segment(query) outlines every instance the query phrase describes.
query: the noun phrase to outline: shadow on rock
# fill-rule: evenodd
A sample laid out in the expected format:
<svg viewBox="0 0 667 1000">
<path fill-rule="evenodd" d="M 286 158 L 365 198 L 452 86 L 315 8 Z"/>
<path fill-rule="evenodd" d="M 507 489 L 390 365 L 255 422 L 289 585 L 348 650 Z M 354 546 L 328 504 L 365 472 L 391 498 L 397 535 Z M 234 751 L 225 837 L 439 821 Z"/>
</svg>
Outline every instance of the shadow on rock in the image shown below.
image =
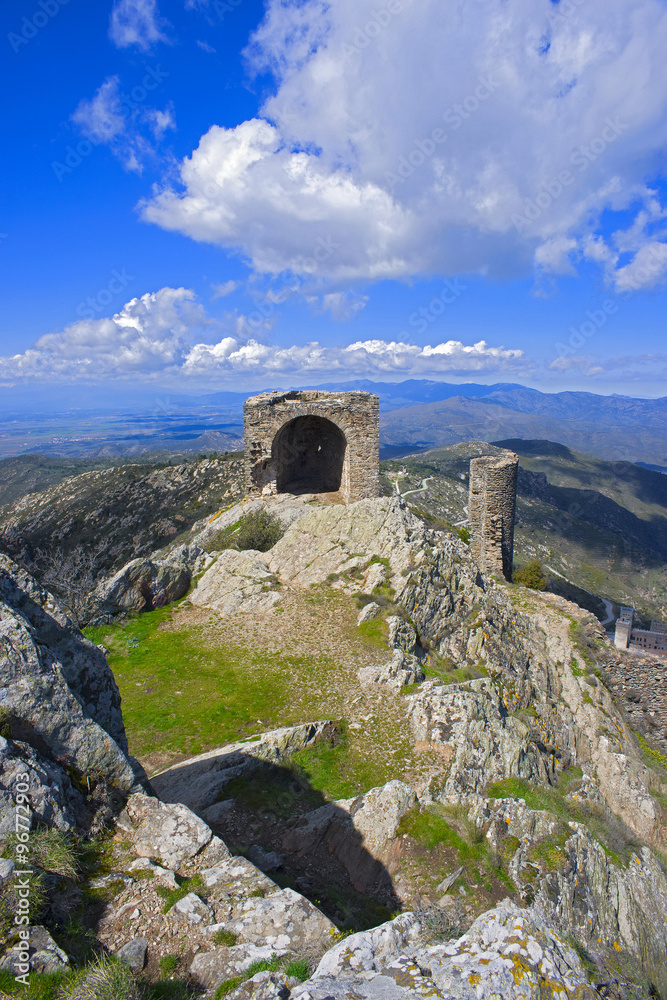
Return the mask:
<svg viewBox="0 0 667 1000">
<path fill-rule="evenodd" d="M 415 805 L 415 792 L 398 780 L 353 798 L 331 802 L 311 785 L 305 772 L 293 763 L 243 758 L 238 749 L 226 770 L 224 783 L 212 804 L 203 805 L 201 797 L 206 764 L 202 759 L 186 762 L 152 779 L 153 788 L 165 800 L 171 800 L 168 788 L 196 787 L 200 793 L 187 803 L 235 852 L 244 855 L 282 887 L 291 887 L 309 899 L 342 929 L 362 930 L 385 921 L 402 908 L 391 877 L 398 867 L 400 844 L 395 835 L 402 816 Z M 220 769 L 215 777 L 220 785 Z"/>
</svg>

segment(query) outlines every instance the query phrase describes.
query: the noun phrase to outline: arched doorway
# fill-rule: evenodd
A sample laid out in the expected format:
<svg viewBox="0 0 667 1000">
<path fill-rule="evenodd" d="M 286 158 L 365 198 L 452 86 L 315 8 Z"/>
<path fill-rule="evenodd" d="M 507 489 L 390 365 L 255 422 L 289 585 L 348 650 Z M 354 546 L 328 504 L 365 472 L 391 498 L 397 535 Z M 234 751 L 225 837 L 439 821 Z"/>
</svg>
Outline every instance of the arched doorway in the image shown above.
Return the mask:
<svg viewBox="0 0 667 1000">
<path fill-rule="evenodd" d="M 341 489 L 347 444 L 345 434 L 331 421 L 322 417 L 309 415 L 295 418 L 283 426 L 274 438 L 272 446 L 272 457 L 276 470 L 276 487 L 278 492 L 303 493 L 322 493 L 335 492 Z"/>
</svg>

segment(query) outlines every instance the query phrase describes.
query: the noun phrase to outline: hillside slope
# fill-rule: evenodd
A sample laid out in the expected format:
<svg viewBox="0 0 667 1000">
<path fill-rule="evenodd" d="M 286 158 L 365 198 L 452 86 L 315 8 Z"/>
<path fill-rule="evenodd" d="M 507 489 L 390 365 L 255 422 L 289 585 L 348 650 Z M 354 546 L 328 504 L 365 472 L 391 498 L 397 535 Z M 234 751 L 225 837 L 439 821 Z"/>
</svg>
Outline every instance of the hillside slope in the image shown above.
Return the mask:
<svg viewBox="0 0 667 1000">
<path fill-rule="evenodd" d="M 219 459 L 194 461 L 173 466 L 162 464 L 130 464 L 95 470 L 60 481 L 56 485 L 24 497 L 16 503 L 0 507 L 0 549 L 33 573 L 58 596 L 71 615 L 81 622 L 81 596 L 88 595 L 101 580 L 111 576 L 129 560 L 148 556 L 156 549 L 188 532 L 195 522 L 238 500 L 244 493 L 242 462 L 239 456 L 233 454 Z"/>
<path fill-rule="evenodd" d="M 656 405 L 651 417 L 640 406 L 614 407 L 570 407 L 571 401 L 524 389 L 522 394 L 497 392 L 480 399 L 454 397 L 442 401 L 396 409 L 384 414 L 381 425 L 381 443 L 386 446 L 414 445 L 432 448 L 446 446 L 475 438 L 481 440 L 495 440 L 503 438 L 546 439 L 559 442 L 571 448 L 607 459 L 619 459 L 662 465 L 667 464 L 667 434 L 664 415 Z M 557 394 L 563 396 L 579 394 Z"/>
<path fill-rule="evenodd" d="M 496 443 L 516 451 L 520 458 L 514 562 L 521 563 L 537 558 L 554 571 L 577 586 L 617 604 L 631 604 L 648 616 L 667 617 L 667 478 L 627 462 L 608 462 L 548 441 L 523 441 L 512 437 Z M 465 524 L 469 463 L 471 456 L 495 451 L 494 447 L 481 442 L 470 442 L 383 463 L 383 468 L 393 488 L 408 496 L 410 503 L 453 524 Z M 603 614 L 603 605 L 591 606 L 584 594 L 562 591 Z"/>
</svg>

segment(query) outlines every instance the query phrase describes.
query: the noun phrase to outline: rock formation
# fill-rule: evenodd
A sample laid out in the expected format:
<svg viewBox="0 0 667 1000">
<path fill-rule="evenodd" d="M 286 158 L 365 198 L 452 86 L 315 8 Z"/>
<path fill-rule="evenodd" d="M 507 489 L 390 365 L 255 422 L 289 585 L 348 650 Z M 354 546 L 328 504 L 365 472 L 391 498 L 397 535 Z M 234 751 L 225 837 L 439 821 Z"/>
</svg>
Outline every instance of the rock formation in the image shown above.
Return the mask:
<svg viewBox="0 0 667 1000">
<path fill-rule="evenodd" d="M 12 733 L 0 748 L 7 797 L 13 768 L 30 766 L 40 821 L 72 830 L 87 807 L 79 778 L 89 775 L 109 789 L 106 818 L 117 812 L 114 869 L 94 883 L 111 895 L 96 931 L 101 942 L 139 968 L 182 946 L 192 980 L 211 998 L 222 984 L 230 1000 L 338 1000 L 352 996 L 532 999 L 667 996 L 667 877 L 658 852 L 667 848 L 664 780 L 649 764 L 602 678 L 617 657 L 594 618 L 560 598 L 495 583 L 482 571 L 470 550 L 453 534 L 428 528 L 398 497 L 365 499 L 348 506 L 312 503 L 307 497 L 250 501 L 226 512 L 195 535 L 180 557 L 190 572 L 216 532 L 250 509 L 268 509 L 282 518 L 286 532 L 268 553 L 213 552 L 191 596 L 194 606 L 248 611 L 279 606 L 281 588 L 331 587 L 363 597 L 362 624 L 381 622 L 388 650 L 359 671 L 359 682 L 394 698 L 402 686 L 413 738 L 433 764 L 418 779 L 393 780 L 355 796 L 310 807 L 284 829 L 274 851 L 255 843 L 246 857 L 234 856 L 220 835 L 234 802 L 228 790 L 261 767 L 282 767 L 292 752 L 335 736 L 331 721 L 302 724 L 203 754 L 155 776 L 152 790 L 140 787 L 125 743 L 118 693 L 100 651 L 80 636 L 44 592 L 7 560 L 1 564 L 0 586 L 4 684 L 0 696 L 11 717 Z M 399 893 L 404 853 L 415 820 L 423 816 L 471 831 L 472 841 L 498 859 L 509 897 L 479 913 L 455 866 L 434 878 L 435 898 L 410 900 L 394 894 L 401 915 L 336 942 L 336 927 L 312 898 L 279 885 L 283 856 L 341 863 L 355 891 Z M 307 957 L 315 971 L 301 986 L 286 970 L 290 958 Z M 437 673 L 443 661 L 463 672 L 463 681 Z M 274 957 L 272 966 L 252 977 L 252 962 Z"/>
</svg>

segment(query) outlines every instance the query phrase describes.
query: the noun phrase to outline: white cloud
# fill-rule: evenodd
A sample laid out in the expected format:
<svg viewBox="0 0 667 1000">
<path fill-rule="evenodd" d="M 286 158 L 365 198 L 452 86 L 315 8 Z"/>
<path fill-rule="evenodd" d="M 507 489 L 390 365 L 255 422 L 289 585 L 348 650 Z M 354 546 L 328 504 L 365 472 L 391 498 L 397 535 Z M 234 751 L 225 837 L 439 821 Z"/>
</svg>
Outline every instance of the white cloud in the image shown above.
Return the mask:
<svg viewBox="0 0 667 1000">
<path fill-rule="evenodd" d="M 120 49 L 135 46 L 146 53 L 158 42 L 170 42 L 162 29 L 169 24 L 159 16 L 156 0 L 115 0 L 110 17 L 109 35 L 114 44 Z"/>
<path fill-rule="evenodd" d="M 148 129 L 157 143 L 163 138 L 165 131 L 176 128 L 171 105 L 162 110 L 137 103 L 137 93 L 133 98 L 120 90 L 120 81 L 118 75 L 106 79 L 91 99 L 81 101 L 70 118 L 85 137 L 96 145 L 106 145 L 121 162 L 125 170 L 141 173 L 146 159 L 156 153 L 153 144 L 141 131 Z M 160 74 L 148 72 L 144 78 L 153 89 L 162 78 Z M 146 97 L 148 92 L 144 86 L 134 88 Z"/>
<path fill-rule="evenodd" d="M 204 51 L 210 54 L 215 54 L 217 50 L 207 42 L 200 40 L 196 41 L 197 46 L 201 48 Z"/>
<path fill-rule="evenodd" d="M 180 188 L 165 187 L 143 206 L 143 218 L 201 241 L 241 250 L 258 272 L 276 274 L 287 271 L 324 279 L 369 280 L 479 271 L 493 275 L 523 274 L 533 266 L 565 273 L 606 209 L 626 209 L 644 191 L 644 180 L 667 141 L 667 11 L 661 0 L 585 0 L 565 18 L 551 0 L 478 0 L 464 5 L 451 0 L 404 0 L 397 14 L 373 0 L 269 0 L 267 14 L 248 49 L 253 68 L 274 73 L 277 91 L 263 107 L 263 116 L 228 129 L 213 126 L 182 165 Z"/>
<path fill-rule="evenodd" d="M 155 109 L 147 109 L 144 116 L 150 127 L 156 139 L 161 139 L 166 131 L 176 129 L 176 124 L 173 115 L 173 107 L 169 106 L 163 110 Z"/>
<path fill-rule="evenodd" d="M 80 129 L 85 136 L 93 142 L 106 144 L 110 143 L 125 131 L 125 119 L 121 105 L 118 76 L 113 76 L 106 79 L 91 100 L 81 100 L 72 116 L 72 120 Z"/>
<path fill-rule="evenodd" d="M 201 376 L 206 375 L 241 373 L 310 375 L 315 374 L 436 374 L 445 372 L 459 374 L 484 371 L 525 371 L 528 367 L 522 351 L 488 347 L 484 340 L 469 346 L 457 341 L 423 347 L 405 343 L 376 340 L 357 342 L 345 347 L 326 347 L 317 342 L 283 347 L 261 343 L 252 339 L 242 343 L 232 337 L 225 337 L 217 345 L 197 344 L 188 354 L 183 369 L 184 374 Z"/>
<path fill-rule="evenodd" d="M 214 284 L 211 286 L 213 291 L 212 299 L 223 298 L 231 294 L 238 288 L 239 284 L 237 281 L 231 280 L 226 281 L 226 282 L 218 284 Z"/>
<path fill-rule="evenodd" d="M 193 292 L 183 288 L 167 288 L 131 300 L 113 317 L 78 321 L 61 332 L 44 335 L 25 353 L 0 359 L 0 377 L 33 377 L 33 376 L 98 379 L 135 374 L 149 374 L 181 366 L 189 350 L 188 338 L 196 331 L 205 329 L 209 323 Z"/>
<path fill-rule="evenodd" d="M 0 379 L 32 378 L 97 380 L 140 376 L 145 379 L 169 376 L 202 380 L 239 375 L 307 375 L 420 374 L 492 372 L 526 372 L 530 366 L 521 350 L 491 347 L 483 340 L 471 346 L 455 340 L 423 347 L 412 344 L 374 339 L 331 348 L 317 342 L 283 347 L 257 340 L 257 335 L 270 329 L 272 317 L 236 316 L 228 323 L 229 334 L 221 336 L 221 325 L 207 317 L 192 290 L 168 288 L 133 299 L 112 317 L 76 322 L 61 332 L 44 335 L 32 348 L 22 354 L 0 358 Z M 220 338 L 215 343 L 201 341 L 203 336 Z"/>
<path fill-rule="evenodd" d="M 333 320 L 341 322 L 346 322 L 357 317 L 364 309 L 369 299 L 368 296 L 343 292 L 336 292 L 323 295 L 318 311 L 322 313 L 329 312 Z M 315 298 L 315 302 L 320 301 Z"/>
</svg>

